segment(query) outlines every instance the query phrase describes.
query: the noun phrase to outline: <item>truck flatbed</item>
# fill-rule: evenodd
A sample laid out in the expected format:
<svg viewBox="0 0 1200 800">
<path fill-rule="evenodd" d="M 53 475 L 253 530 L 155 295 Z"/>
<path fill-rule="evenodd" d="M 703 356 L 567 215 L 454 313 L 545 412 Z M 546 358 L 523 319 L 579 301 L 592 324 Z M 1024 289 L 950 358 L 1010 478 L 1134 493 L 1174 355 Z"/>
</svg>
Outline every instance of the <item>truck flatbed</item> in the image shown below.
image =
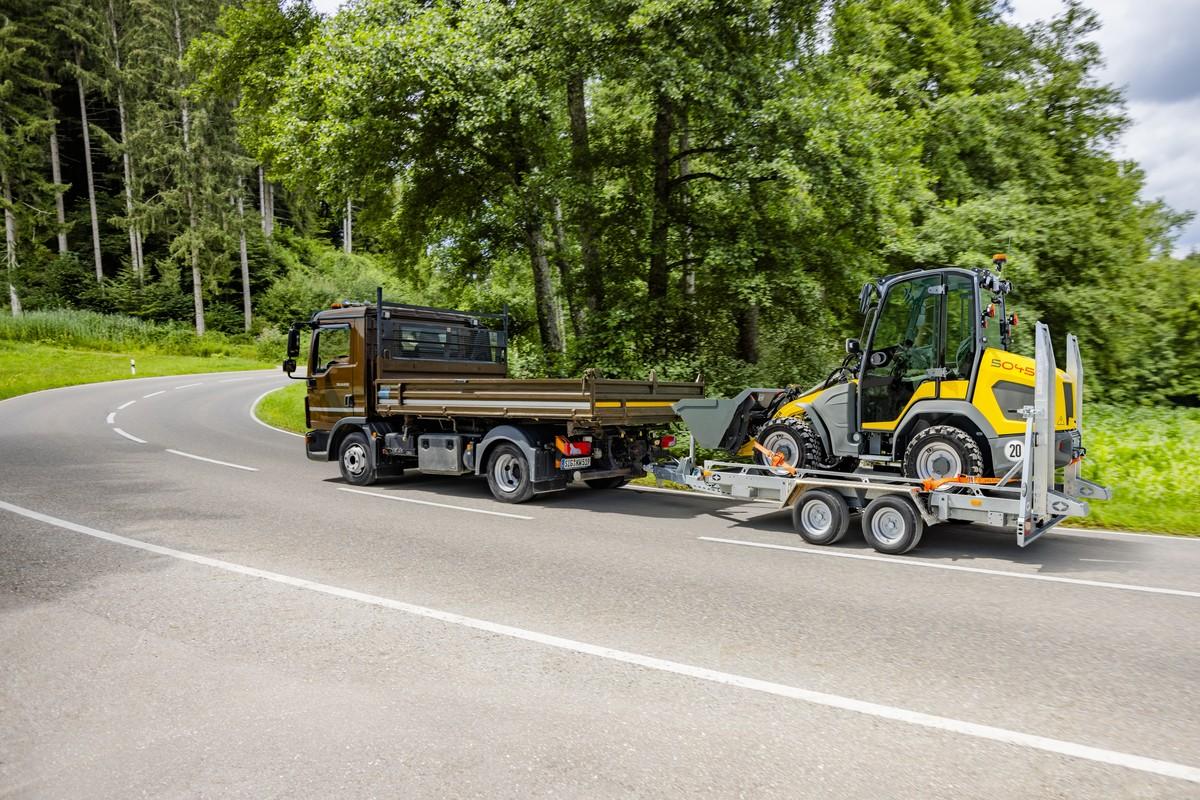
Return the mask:
<svg viewBox="0 0 1200 800">
<path fill-rule="evenodd" d="M 381 416 L 407 415 L 450 418 L 463 416 L 548 421 L 567 421 L 579 424 L 608 426 L 631 425 L 666 425 L 678 419 L 672 406 L 680 400 L 704 397 L 704 384 L 689 382 L 660 382 L 653 378 L 643 381 L 601 378 L 589 374 L 579 379 L 438 378 L 382 379 L 376 382 L 376 409 Z"/>
</svg>

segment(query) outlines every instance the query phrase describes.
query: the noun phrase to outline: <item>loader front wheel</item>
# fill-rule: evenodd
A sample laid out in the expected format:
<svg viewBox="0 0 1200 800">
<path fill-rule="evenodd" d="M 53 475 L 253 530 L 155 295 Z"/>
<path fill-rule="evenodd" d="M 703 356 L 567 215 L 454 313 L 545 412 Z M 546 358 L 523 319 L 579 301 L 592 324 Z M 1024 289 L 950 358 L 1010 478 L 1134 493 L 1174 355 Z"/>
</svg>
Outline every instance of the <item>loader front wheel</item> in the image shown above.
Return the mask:
<svg viewBox="0 0 1200 800">
<path fill-rule="evenodd" d="M 772 421 L 760 430 L 755 438 L 765 448 L 781 457 L 781 464 L 774 467 L 768 457 L 760 452 L 755 452 L 756 463 L 770 467 L 773 473 L 779 475 L 789 475 L 791 471 L 782 465 L 795 469 L 816 468 L 824 459 L 824 452 L 820 440 L 810 422 L 801 418 L 790 417 Z"/>
</svg>

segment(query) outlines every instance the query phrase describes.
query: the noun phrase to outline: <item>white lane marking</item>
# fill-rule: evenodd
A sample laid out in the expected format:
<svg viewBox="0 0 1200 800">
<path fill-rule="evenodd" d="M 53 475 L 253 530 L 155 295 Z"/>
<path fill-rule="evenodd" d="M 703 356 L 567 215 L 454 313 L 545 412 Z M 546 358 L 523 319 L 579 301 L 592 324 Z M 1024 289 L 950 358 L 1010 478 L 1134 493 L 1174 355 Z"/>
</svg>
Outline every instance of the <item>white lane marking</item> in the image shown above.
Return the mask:
<svg viewBox="0 0 1200 800">
<path fill-rule="evenodd" d="M 106 424 L 112 425 L 115 424 L 115 420 L 116 412 L 114 411 L 109 413 L 106 418 Z"/>
<path fill-rule="evenodd" d="M 1131 560 L 1101 559 L 1089 558 L 1080 558 L 1079 561 L 1084 562 L 1105 563 L 1126 564 L 1142 563 L 1137 561 Z"/>
<path fill-rule="evenodd" d="M 172 449 L 166 449 L 166 452 L 180 456 L 215 464 L 242 470 L 247 471 L 259 471 L 258 468 L 240 465 L 201 456 L 185 452 Z"/>
<path fill-rule="evenodd" d="M 173 387 L 177 390 L 190 388 L 198 386 L 203 385 L 203 382 L 197 382 L 195 383 L 187 384 L 179 386 Z"/>
<path fill-rule="evenodd" d="M 1060 526 L 1054 528 L 1048 535 L 1062 535 L 1086 538 L 1095 538 L 1095 535 L 1107 535 L 1153 539 L 1161 541 L 1200 541 L 1200 537 L 1194 536 L 1174 534 L 1160 534 L 1144 532 L 1133 532 L 1113 530 L 1069 527 Z"/>
<path fill-rule="evenodd" d="M 339 487 L 340 491 L 381 498 L 396 501 L 443 508 L 522 520 L 534 520 L 534 517 L 508 513 L 460 506 L 378 493 L 345 487 Z"/>
<path fill-rule="evenodd" d="M 233 573 L 401 612 L 475 630 L 612 661 L 801 701 L 816 705 L 1081 759 L 1192 782 L 1200 784 L 1200 768 L 1158 759 L 905 709 L 753 678 L 546 634 L 427 607 L 152 544 L 70 522 L 0 500 L 0 509 L 67 530 L 125 546 Z"/>
<path fill-rule="evenodd" d="M 136 400 L 131 400 L 119 406 L 118 406 L 117 410 L 123 410 L 128 407 L 136 403 Z"/>
<path fill-rule="evenodd" d="M 272 430 L 289 435 L 304 438 L 302 434 L 297 433 L 280 428 L 269 424 L 259 418 L 255 412 L 260 402 L 268 395 L 276 391 L 279 391 L 288 387 L 284 386 L 269 390 L 263 393 L 253 400 L 250 407 L 250 416 L 254 421 L 263 426 Z"/>
<path fill-rule="evenodd" d="M 126 432 L 118 427 L 114 427 L 113 431 L 125 438 L 137 443 L 146 444 L 146 440 L 141 439 Z"/>
<path fill-rule="evenodd" d="M 165 393 L 166 390 L 158 390 L 160 391 L 153 392 L 143 396 L 143 399 L 151 398 Z"/>
<path fill-rule="evenodd" d="M 254 376 L 249 376 L 230 378 L 220 380 L 219 383 L 228 383 L 249 380 L 253 379 L 257 377 L 266 377 L 264 376 L 252 375 Z"/>
<path fill-rule="evenodd" d="M 916 567 L 973 573 L 1021 579 L 1133 591 L 1148 593 L 1200 598 L 1200 592 L 1169 588 L 1117 583 L 1059 576 L 1026 573 L 939 563 L 911 558 L 898 558 L 817 548 L 798 547 L 711 537 L 696 537 L 702 541 L 801 553 L 813 555 L 890 563 L 899 566 Z"/>
</svg>

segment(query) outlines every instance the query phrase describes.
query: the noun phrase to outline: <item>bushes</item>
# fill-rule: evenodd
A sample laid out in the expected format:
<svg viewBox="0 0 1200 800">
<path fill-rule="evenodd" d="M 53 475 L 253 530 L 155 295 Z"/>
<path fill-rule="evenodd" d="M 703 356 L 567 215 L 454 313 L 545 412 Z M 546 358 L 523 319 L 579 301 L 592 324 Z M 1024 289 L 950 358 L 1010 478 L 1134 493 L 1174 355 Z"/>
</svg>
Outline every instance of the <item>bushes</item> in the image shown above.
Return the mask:
<svg viewBox="0 0 1200 800">
<path fill-rule="evenodd" d="M 177 323 L 155 323 L 124 316 L 77 310 L 62 310 L 29 312 L 18 317 L 0 316 L 0 340 L 5 340 L 56 345 L 61 347 L 105 351 L 137 351 L 206 357 L 231 356 L 259 360 L 276 360 L 274 353 L 282 353 L 282 334 L 269 333 L 257 340 L 248 335 L 233 336 L 211 332 L 202 337 L 196 335 L 189 325 Z M 263 357 L 267 352 L 272 354 L 269 359 Z"/>
</svg>

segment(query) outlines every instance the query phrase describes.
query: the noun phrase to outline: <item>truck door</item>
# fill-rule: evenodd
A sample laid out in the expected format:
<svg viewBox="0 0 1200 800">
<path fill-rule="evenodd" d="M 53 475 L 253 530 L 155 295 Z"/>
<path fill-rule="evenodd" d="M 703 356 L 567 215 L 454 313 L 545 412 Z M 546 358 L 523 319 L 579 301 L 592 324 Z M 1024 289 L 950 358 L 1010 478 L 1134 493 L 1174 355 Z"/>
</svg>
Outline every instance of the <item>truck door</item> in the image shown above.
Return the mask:
<svg viewBox="0 0 1200 800">
<path fill-rule="evenodd" d="M 942 274 L 934 274 L 916 277 L 891 285 L 881 303 L 864 357 L 859 389 L 861 426 L 866 430 L 893 431 L 914 396 L 935 397 L 944 340 L 941 302 L 945 292 Z"/>
<path fill-rule="evenodd" d="M 351 327 L 348 323 L 322 324 L 314 330 L 310 346 L 309 379 L 309 411 L 312 428 L 320 430 L 329 430 L 340 419 L 346 416 L 365 414 L 365 409 L 360 405 L 356 405 L 354 373 L 356 366 L 354 355 L 357 351 L 353 347 Z"/>
</svg>

